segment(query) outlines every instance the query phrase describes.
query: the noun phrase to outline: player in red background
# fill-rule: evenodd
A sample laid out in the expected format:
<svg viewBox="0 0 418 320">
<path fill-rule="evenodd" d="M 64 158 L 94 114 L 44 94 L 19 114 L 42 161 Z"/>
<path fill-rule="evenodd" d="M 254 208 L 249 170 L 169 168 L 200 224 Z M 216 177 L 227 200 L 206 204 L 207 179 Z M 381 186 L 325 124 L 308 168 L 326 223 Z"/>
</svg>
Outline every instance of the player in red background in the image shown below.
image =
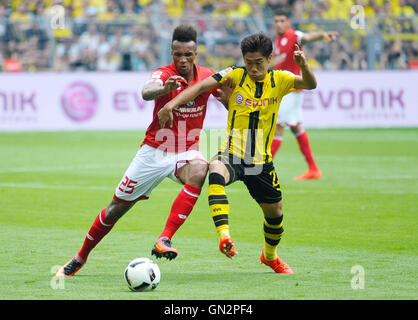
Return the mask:
<svg viewBox="0 0 418 320">
<path fill-rule="evenodd" d="M 307 132 L 302 125 L 302 111 L 303 97 L 302 90 L 298 90 L 290 93 L 283 98 L 278 114 L 276 131 L 271 150 L 273 158 L 278 150 L 283 140 L 283 130 L 288 125 L 296 138 L 300 149 L 305 158 L 308 165 L 308 170 L 300 176 L 294 178 L 294 180 L 319 179 L 322 175 L 321 171 L 316 164 L 311 149 Z M 288 14 L 284 12 L 276 12 L 274 16 L 274 25 L 277 36 L 274 45 L 273 58 L 274 68 L 289 71 L 300 76 L 300 67 L 294 62 L 293 55 L 296 44 L 300 46 L 308 42 L 321 40 L 328 41 L 335 41 L 339 33 L 333 31 L 329 32 L 313 32 L 305 33 L 292 29 L 290 20 Z"/>
<path fill-rule="evenodd" d="M 164 105 L 186 88 L 214 74 L 213 70 L 195 65 L 197 54 L 197 36 L 195 28 L 185 25 L 180 25 L 174 30 L 172 41 L 172 64 L 155 70 L 143 88 L 142 93 L 144 100 L 155 100 L 153 119 L 146 132 L 146 136 L 139 150 L 126 171 L 109 205 L 99 213 L 86 236 L 81 250 L 66 264 L 58 270 L 57 276 L 72 276 L 84 265 L 91 251 L 112 228 L 117 221 L 139 200 L 148 199 L 153 189 L 163 180 L 168 177 L 175 181 L 184 184 L 183 188 L 174 201 L 164 229 L 152 250 L 152 254 L 169 259 L 174 259 L 178 254 L 177 250 L 171 247 L 171 238 L 184 222 L 191 212 L 200 194 L 208 169 L 208 163 L 198 149 L 199 135 L 202 128 L 208 99 L 211 94 L 222 98 L 222 93 L 218 88 L 199 96 L 194 100 L 182 106 L 175 111 L 172 126 L 161 130 L 157 113 Z"/>
</svg>

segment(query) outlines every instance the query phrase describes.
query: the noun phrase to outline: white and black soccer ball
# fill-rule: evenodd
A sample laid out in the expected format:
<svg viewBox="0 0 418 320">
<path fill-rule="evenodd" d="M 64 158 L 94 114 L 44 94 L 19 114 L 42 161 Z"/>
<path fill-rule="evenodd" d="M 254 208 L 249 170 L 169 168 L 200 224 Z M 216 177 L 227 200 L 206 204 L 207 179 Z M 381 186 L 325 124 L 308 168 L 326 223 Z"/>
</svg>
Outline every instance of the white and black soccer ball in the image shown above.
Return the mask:
<svg viewBox="0 0 418 320">
<path fill-rule="evenodd" d="M 160 281 L 161 275 L 160 270 L 157 264 L 152 260 L 148 258 L 136 258 L 128 264 L 126 268 L 124 273 L 124 277 L 127 283 L 129 288 L 133 291 L 150 291 L 155 289 L 158 285 Z"/>
</svg>

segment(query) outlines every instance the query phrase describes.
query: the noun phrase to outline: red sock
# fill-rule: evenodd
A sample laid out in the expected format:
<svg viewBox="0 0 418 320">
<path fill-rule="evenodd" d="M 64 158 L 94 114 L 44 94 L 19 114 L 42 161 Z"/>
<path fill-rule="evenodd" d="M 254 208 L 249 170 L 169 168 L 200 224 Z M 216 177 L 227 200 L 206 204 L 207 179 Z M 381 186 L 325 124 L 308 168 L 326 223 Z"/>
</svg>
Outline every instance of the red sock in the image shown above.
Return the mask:
<svg viewBox="0 0 418 320">
<path fill-rule="evenodd" d="M 162 233 L 159 238 L 163 237 L 167 237 L 170 239 L 181 226 L 185 221 L 190 214 L 200 194 L 201 189 L 188 184 L 186 184 L 175 200 L 172 206 L 170 214 L 168 218 L 164 229 Z"/>
<path fill-rule="evenodd" d="M 85 263 L 91 250 L 97 245 L 106 234 L 110 232 L 115 223 L 107 220 L 105 216 L 106 209 L 103 209 L 95 219 L 93 224 L 87 234 L 82 247 L 78 254 L 77 258 L 81 258 L 81 262 Z"/>
<path fill-rule="evenodd" d="M 306 131 L 301 132 L 298 136 L 297 134 L 297 139 L 299 146 L 300 149 L 306 160 L 308 164 L 309 170 L 318 170 L 312 154 L 308 137 Z"/>
<path fill-rule="evenodd" d="M 275 155 L 279 149 L 283 140 L 283 138 L 281 137 L 274 137 L 273 142 L 272 140 L 271 151 L 271 152 L 273 159 Z"/>
</svg>

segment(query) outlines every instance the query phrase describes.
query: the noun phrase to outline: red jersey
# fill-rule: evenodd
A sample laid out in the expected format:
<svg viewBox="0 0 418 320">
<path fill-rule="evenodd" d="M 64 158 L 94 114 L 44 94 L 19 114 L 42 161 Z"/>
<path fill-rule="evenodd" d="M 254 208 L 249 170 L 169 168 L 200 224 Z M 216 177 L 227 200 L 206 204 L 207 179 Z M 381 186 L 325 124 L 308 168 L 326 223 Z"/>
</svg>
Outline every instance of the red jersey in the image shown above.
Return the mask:
<svg viewBox="0 0 418 320">
<path fill-rule="evenodd" d="M 293 55 L 295 48 L 295 44 L 298 44 L 301 48 L 301 41 L 304 33 L 300 31 L 296 31 L 290 28 L 281 36 L 276 38 L 273 53 L 274 64 L 275 69 L 277 69 L 289 71 L 297 75 L 300 75 L 300 68 L 294 60 Z"/>
<path fill-rule="evenodd" d="M 194 78 L 192 82 L 181 81 L 181 87 L 155 99 L 155 103 L 153 113 L 153 119 L 146 132 L 145 138 L 141 146 L 145 144 L 155 148 L 162 146 L 162 150 L 168 152 L 184 152 L 190 149 L 194 150 L 198 150 L 199 139 L 205 116 L 207 104 L 210 94 L 217 96 L 216 89 L 199 95 L 196 99 L 178 107 L 173 110 L 173 125 L 170 129 L 168 122 L 165 126 L 164 130 L 160 130 L 159 119 L 157 115 L 160 109 L 182 91 L 196 83 L 214 74 L 214 71 L 200 66 L 194 65 Z M 175 75 L 180 76 L 173 62 L 171 65 L 166 66 L 155 69 L 151 75 L 149 82 L 157 82 L 163 85 L 168 78 Z"/>
</svg>

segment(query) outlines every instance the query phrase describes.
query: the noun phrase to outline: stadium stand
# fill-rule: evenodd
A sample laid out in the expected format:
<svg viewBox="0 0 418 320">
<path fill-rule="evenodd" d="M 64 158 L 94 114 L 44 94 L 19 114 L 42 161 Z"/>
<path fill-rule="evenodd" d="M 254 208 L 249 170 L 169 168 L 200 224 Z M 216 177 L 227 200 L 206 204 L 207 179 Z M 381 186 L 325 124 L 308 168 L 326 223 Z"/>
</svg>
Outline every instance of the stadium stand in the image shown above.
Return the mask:
<svg viewBox="0 0 418 320">
<path fill-rule="evenodd" d="M 67 71 L 148 71 L 170 62 L 169 47 L 171 32 L 176 24 L 185 22 L 193 24 L 199 32 L 199 64 L 209 66 L 216 70 L 232 64 L 240 64 L 239 40 L 251 32 L 262 30 L 274 37 L 272 14 L 276 9 L 287 10 L 291 14 L 294 27 L 302 31 L 319 30 L 337 30 L 341 36 L 338 41 L 331 44 L 315 42 L 304 47 L 313 69 L 322 70 L 418 69 L 418 2 L 414 0 L 364 0 L 355 2 L 351 0 L 254 0 L 250 1 L 234 0 L 164 0 L 160 1 L 142 0 L 0 0 L 0 70 L 4 72 Z M 364 13 L 364 25 L 358 24 L 356 12 Z M 360 11 L 352 12 L 354 5 Z"/>
</svg>

